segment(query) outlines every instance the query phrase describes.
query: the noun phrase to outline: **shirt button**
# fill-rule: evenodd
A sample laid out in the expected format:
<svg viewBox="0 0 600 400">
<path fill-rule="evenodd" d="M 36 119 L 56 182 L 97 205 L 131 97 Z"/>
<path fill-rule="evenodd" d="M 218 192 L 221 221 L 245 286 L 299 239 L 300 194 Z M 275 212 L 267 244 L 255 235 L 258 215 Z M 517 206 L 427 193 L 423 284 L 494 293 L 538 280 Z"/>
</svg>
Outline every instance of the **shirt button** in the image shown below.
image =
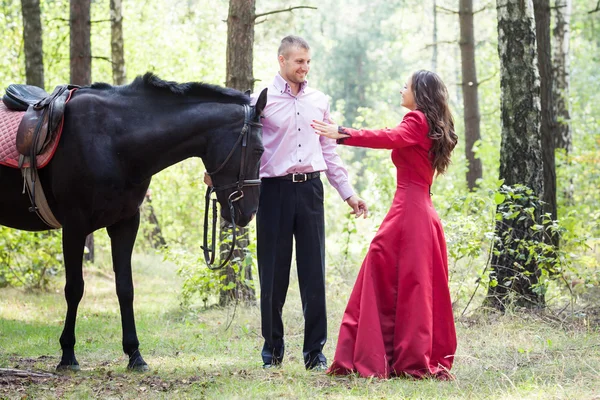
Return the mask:
<svg viewBox="0 0 600 400">
<path fill-rule="evenodd" d="M 298 131 L 301 131 L 300 127 L 299 129 L 298 127 Z"/>
<path fill-rule="evenodd" d="M 299 111 L 297 114 L 298 115 L 300 115 Z"/>
<path fill-rule="evenodd" d="M 301 160 L 300 158 L 299 162 L 303 161 Z"/>
<path fill-rule="evenodd" d="M 301 144 L 299 144 L 298 147 L 301 147 Z"/>
</svg>

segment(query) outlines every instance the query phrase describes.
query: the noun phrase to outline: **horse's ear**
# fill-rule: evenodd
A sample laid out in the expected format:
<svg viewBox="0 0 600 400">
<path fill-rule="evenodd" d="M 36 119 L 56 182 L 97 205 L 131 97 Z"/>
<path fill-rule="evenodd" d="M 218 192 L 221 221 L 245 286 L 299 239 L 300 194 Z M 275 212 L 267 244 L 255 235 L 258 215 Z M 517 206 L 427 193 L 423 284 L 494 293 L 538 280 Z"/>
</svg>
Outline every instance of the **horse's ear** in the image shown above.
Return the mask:
<svg viewBox="0 0 600 400">
<path fill-rule="evenodd" d="M 244 92 L 245 95 L 249 96 L 251 95 L 251 91 L 252 90 L 248 89 Z"/>
<path fill-rule="evenodd" d="M 267 94 L 268 90 L 266 87 L 260 94 L 257 101 L 255 105 L 255 115 L 258 116 L 262 115 L 262 113 L 267 103 Z"/>
</svg>

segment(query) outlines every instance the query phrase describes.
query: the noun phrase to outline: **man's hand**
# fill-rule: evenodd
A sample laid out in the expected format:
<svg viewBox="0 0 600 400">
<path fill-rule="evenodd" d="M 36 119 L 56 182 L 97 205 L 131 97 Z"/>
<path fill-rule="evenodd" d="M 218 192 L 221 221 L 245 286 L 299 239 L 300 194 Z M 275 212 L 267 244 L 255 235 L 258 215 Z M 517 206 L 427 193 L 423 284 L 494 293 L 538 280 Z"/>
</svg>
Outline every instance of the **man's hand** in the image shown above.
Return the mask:
<svg viewBox="0 0 600 400">
<path fill-rule="evenodd" d="M 212 187 L 213 186 L 211 178 L 209 174 L 205 171 L 204 174 L 204 183 L 210 187 Z"/>
<path fill-rule="evenodd" d="M 353 195 L 346 200 L 348 205 L 352 208 L 351 214 L 354 214 L 356 218 L 360 217 L 362 215 L 366 219 L 368 215 L 368 208 L 365 202 L 360 198 L 356 195 Z"/>
</svg>

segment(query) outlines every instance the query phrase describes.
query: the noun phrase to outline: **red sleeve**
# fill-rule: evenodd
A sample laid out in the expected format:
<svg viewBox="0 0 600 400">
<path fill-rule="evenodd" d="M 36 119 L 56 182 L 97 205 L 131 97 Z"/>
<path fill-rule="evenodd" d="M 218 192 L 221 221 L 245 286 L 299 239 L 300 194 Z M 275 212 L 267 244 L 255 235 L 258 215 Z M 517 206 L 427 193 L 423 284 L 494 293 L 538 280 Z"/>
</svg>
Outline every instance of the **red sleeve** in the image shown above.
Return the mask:
<svg viewBox="0 0 600 400">
<path fill-rule="evenodd" d="M 401 123 L 394 128 L 388 129 L 373 130 L 365 129 L 357 130 L 348 128 L 344 128 L 345 132 L 351 135 L 351 137 L 339 140 L 339 143 L 346 145 L 379 149 L 392 149 L 417 145 L 425 141 L 428 133 L 428 124 L 425 115 L 419 111 L 411 111 L 405 115 Z"/>
</svg>

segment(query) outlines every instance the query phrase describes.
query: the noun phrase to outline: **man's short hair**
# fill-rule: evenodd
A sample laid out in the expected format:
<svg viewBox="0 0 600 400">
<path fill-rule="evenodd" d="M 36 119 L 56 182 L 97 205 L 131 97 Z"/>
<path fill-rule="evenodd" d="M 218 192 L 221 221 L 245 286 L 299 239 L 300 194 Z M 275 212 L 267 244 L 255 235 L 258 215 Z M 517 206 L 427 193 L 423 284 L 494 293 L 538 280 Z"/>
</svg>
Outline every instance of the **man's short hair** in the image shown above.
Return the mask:
<svg viewBox="0 0 600 400">
<path fill-rule="evenodd" d="M 310 47 L 307 41 L 299 36 L 290 35 L 283 38 L 279 47 L 278 52 L 278 56 L 282 55 L 286 58 L 290 48 L 295 47 L 302 48 L 306 50 L 310 50 Z"/>
</svg>

